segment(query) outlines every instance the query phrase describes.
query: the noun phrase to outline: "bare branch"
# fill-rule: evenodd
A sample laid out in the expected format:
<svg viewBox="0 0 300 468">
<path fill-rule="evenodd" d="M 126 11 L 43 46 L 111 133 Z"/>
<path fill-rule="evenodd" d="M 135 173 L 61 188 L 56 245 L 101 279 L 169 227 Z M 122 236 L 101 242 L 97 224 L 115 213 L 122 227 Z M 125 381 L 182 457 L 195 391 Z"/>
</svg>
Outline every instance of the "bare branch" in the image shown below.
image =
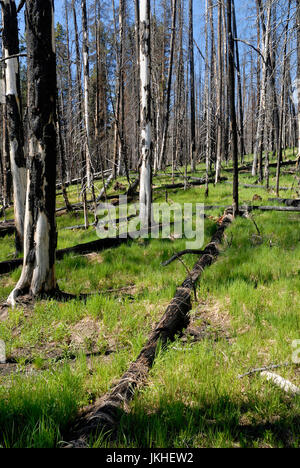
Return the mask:
<svg viewBox="0 0 300 468">
<path fill-rule="evenodd" d="M 162 264 L 163 267 L 167 266 L 177 259 L 178 259 L 182 256 L 189 254 L 199 255 L 204 254 L 205 254 L 205 252 L 201 250 L 194 250 L 186 249 L 188 250 L 184 250 L 175 254 L 167 261 L 163 263 Z"/>
<path fill-rule="evenodd" d="M 0 59 L 0 63 L 1 63 L 14 58 L 25 57 L 27 57 L 27 54 L 21 53 L 20 54 L 16 54 L 6 57 Z"/>
</svg>

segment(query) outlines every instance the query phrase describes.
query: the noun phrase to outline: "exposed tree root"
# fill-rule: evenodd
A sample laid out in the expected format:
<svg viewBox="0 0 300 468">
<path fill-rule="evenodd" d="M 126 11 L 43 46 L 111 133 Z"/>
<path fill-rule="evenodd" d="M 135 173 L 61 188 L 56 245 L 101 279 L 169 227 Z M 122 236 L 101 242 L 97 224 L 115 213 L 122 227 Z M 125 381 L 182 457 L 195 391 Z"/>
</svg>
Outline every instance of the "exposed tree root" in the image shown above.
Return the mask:
<svg viewBox="0 0 300 468">
<path fill-rule="evenodd" d="M 176 335 L 180 334 L 189 325 L 189 313 L 192 307 L 192 293 L 204 269 L 210 266 L 217 258 L 220 252 L 219 245 L 222 241 L 225 229 L 232 223 L 233 219 L 232 215 L 226 215 L 218 228 L 211 241 L 204 250 L 204 253 L 195 264 L 193 269 L 179 288 L 161 320 L 156 326 L 138 357 L 130 366 L 128 370 L 122 377 L 117 385 L 107 394 L 93 405 L 83 410 L 79 419 L 72 429 L 68 439 L 73 441 L 66 447 L 85 447 L 88 436 L 92 433 L 96 433 L 104 429 L 113 429 L 117 424 L 119 411 L 127 405 L 134 395 L 136 388 L 140 387 L 145 381 L 149 371 L 153 365 L 157 350 L 159 346 L 166 347 L 169 341 L 173 341 Z"/>
</svg>

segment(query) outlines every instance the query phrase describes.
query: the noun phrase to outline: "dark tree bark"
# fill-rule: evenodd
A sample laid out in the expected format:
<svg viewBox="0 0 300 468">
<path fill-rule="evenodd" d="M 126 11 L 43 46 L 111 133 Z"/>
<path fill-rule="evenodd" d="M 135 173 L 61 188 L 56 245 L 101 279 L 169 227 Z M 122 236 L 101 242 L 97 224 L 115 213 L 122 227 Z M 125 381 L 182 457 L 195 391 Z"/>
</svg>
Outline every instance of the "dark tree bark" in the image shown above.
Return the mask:
<svg viewBox="0 0 300 468">
<path fill-rule="evenodd" d="M 53 0 L 27 0 L 26 5 L 26 19 L 28 62 L 28 89 L 29 155 L 28 160 L 29 174 L 28 178 L 25 223 L 24 261 L 21 277 L 16 287 L 9 297 L 9 304 L 14 305 L 17 297 L 27 293 L 35 296 L 52 293 L 56 290 L 55 257 L 57 238 L 55 213 L 56 199 L 56 173 L 57 151 L 56 126 L 56 97 L 57 93 L 56 74 L 56 57 L 55 53 Z"/>
<path fill-rule="evenodd" d="M 194 40 L 193 17 L 193 0 L 189 0 L 189 57 L 190 79 L 190 108 L 191 116 L 190 114 L 191 124 L 191 148 L 190 152 L 191 168 L 191 172 L 194 172 L 196 167 L 195 162 L 195 139 L 196 135 L 195 110 L 195 82 L 194 59 Z"/>
<path fill-rule="evenodd" d="M 234 40 L 232 32 L 232 0 L 227 0 L 227 19 L 228 41 L 228 86 L 230 106 L 231 125 L 232 143 L 232 154 L 234 170 L 233 175 L 233 212 L 234 216 L 238 214 L 239 210 L 239 200 L 238 177 L 238 150 L 237 127 L 236 117 L 235 102 L 235 80 L 234 57 Z"/>
</svg>

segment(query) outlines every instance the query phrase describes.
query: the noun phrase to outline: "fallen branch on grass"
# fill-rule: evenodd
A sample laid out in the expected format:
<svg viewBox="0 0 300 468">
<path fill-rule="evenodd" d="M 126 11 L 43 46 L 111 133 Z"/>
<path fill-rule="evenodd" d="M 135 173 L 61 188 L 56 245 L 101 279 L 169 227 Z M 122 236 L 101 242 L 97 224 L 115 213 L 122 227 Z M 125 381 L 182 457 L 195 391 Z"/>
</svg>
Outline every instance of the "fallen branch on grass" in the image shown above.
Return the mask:
<svg viewBox="0 0 300 468">
<path fill-rule="evenodd" d="M 295 395 L 300 395 L 300 388 L 299 388 L 289 381 L 274 373 L 273 373 L 266 371 L 262 371 L 260 375 L 264 377 L 266 377 L 266 379 L 274 384 L 279 387 L 287 393 L 289 393 Z"/>
<path fill-rule="evenodd" d="M 284 364 L 272 365 L 266 367 L 256 368 L 255 368 L 243 374 L 238 376 L 239 379 L 241 379 L 247 376 L 250 376 L 256 373 L 260 373 L 265 371 L 277 369 L 279 368 L 292 366 L 294 364 L 286 363 L 282 363 Z"/>
<path fill-rule="evenodd" d="M 96 432 L 104 428 L 111 429 L 115 427 L 119 419 L 118 414 L 121 408 L 125 407 L 133 397 L 136 389 L 143 384 L 154 362 L 157 351 L 159 346 L 166 347 L 169 341 L 174 341 L 176 335 L 180 334 L 187 326 L 189 322 L 189 313 L 192 307 L 192 293 L 204 269 L 212 265 L 219 255 L 219 245 L 223 238 L 225 229 L 232 223 L 233 219 L 232 215 L 228 215 L 223 218 L 222 224 L 218 228 L 211 241 L 204 250 L 204 254 L 199 259 L 186 279 L 177 290 L 175 295 L 164 315 L 151 334 L 146 344 L 139 355 L 137 359 L 133 362 L 117 384 L 111 391 L 93 405 L 83 410 L 82 414 L 72 430 L 69 440 L 72 439 L 71 443 L 67 445 L 68 448 L 85 446 L 88 437 L 92 432 Z"/>
<path fill-rule="evenodd" d="M 189 254 L 198 255 L 200 255 L 206 253 L 202 250 L 187 249 L 173 255 L 170 259 L 160 265 L 164 267 L 165 267 L 169 265 L 177 259 L 178 259 L 182 256 Z"/>
</svg>

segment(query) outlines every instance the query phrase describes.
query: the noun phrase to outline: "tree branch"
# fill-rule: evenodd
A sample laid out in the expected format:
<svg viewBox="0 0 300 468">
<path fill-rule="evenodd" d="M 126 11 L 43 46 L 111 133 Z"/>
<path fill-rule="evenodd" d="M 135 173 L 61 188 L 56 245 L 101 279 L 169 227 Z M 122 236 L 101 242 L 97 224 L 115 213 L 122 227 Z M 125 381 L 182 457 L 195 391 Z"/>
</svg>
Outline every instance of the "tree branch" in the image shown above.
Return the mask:
<svg viewBox="0 0 300 468">
<path fill-rule="evenodd" d="M 258 53 L 261 57 L 264 63 L 266 63 L 266 61 L 264 57 L 264 56 L 261 51 L 250 43 L 242 39 L 238 38 L 234 38 L 234 41 L 239 42 L 241 42 L 250 47 Z"/>
<path fill-rule="evenodd" d="M 27 54 L 21 53 L 19 54 L 17 54 L 6 57 L 0 59 L 0 63 L 4 62 L 10 59 L 22 57 L 27 57 Z"/>
<path fill-rule="evenodd" d="M 205 252 L 201 250 L 194 250 L 186 249 L 188 250 L 184 250 L 173 255 L 170 259 L 160 265 L 164 266 L 163 267 L 167 266 L 177 259 L 184 255 L 191 254 L 198 255 L 205 254 Z"/>
<path fill-rule="evenodd" d="M 19 5 L 17 9 L 17 14 L 21 11 L 26 2 L 26 0 L 21 0 Z"/>
</svg>

